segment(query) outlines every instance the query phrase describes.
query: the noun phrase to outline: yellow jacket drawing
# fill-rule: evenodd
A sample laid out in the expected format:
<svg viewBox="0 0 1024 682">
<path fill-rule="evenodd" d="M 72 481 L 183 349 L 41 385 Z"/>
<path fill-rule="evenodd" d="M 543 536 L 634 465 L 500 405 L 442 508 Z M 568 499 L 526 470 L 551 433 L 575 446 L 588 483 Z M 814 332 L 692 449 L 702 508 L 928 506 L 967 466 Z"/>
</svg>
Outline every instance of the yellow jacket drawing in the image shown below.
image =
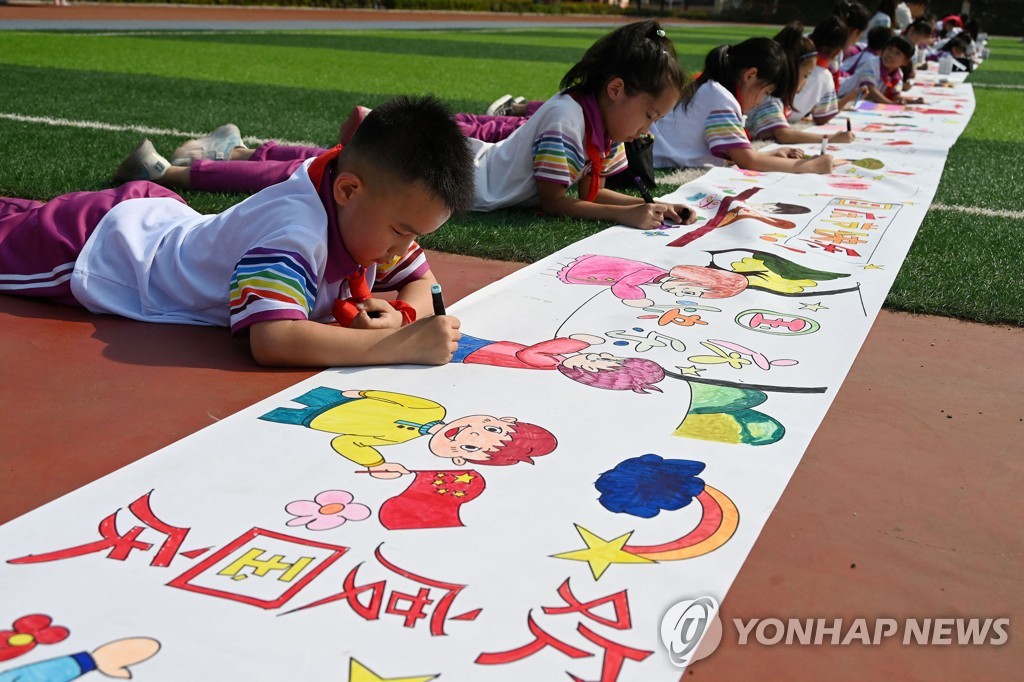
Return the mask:
<svg viewBox="0 0 1024 682">
<path fill-rule="evenodd" d="M 403 443 L 428 433 L 430 428 L 442 423 L 446 413 L 445 408 L 432 400 L 404 394 L 376 390 L 348 391 L 343 392 L 323 387 L 318 387 L 295 399 L 307 408 L 277 408 L 259 418 L 263 420 L 300 425 L 324 432 L 339 434 L 331 443 L 334 450 L 354 463 L 368 468 L 382 464 L 386 461 L 375 447 Z"/>
</svg>

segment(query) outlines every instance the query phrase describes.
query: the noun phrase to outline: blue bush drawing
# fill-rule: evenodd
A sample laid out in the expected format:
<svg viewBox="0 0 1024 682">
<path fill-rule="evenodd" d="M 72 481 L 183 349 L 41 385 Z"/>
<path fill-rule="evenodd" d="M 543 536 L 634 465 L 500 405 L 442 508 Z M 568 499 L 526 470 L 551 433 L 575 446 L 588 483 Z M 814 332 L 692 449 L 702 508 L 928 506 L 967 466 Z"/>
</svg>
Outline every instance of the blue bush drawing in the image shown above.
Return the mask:
<svg viewBox="0 0 1024 682">
<path fill-rule="evenodd" d="M 705 482 L 696 476 L 706 467 L 702 462 L 680 459 L 665 459 L 656 454 L 646 454 L 623 461 L 599 476 L 594 486 L 600 491 L 599 503 L 611 512 L 628 514 L 644 518 L 654 518 L 661 510 L 675 511 L 688 505 L 694 497 L 704 491 Z"/>
</svg>

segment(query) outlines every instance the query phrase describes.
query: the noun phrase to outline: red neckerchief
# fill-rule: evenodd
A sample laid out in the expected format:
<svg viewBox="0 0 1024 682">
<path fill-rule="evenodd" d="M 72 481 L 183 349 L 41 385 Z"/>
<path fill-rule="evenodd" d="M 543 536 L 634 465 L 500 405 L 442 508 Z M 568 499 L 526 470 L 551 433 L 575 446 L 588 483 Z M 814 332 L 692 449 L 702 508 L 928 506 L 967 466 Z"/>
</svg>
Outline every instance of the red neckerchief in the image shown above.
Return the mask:
<svg viewBox="0 0 1024 682">
<path fill-rule="evenodd" d="M 357 270 L 345 278 L 350 294 L 349 298 L 336 300 L 332 308 L 333 317 L 341 327 L 349 327 L 362 310 L 359 305 L 371 298 L 371 290 L 366 280 L 364 266 L 359 266 Z M 337 158 L 343 147 L 339 144 L 314 160 L 307 169 L 308 177 L 319 192 L 325 180 L 331 181 L 331 165 Z M 389 302 L 391 306 L 401 314 L 403 319 L 403 326 L 416 320 L 416 311 L 411 305 L 403 301 L 396 300 Z M 337 229 L 332 227 L 333 221 L 329 220 L 329 229 Z"/>
<path fill-rule="evenodd" d="M 603 124 L 597 127 L 591 120 L 591 112 L 587 102 L 583 100 L 587 95 L 570 92 L 569 94 L 582 108 L 585 127 L 585 138 L 584 143 L 585 153 L 591 164 L 589 186 L 583 200 L 593 202 L 600 189 L 600 175 L 603 165 L 605 150 L 597 144 L 596 137 L 599 129 L 603 133 Z"/>
<path fill-rule="evenodd" d="M 819 52 L 816 59 L 816 65 L 828 70 L 833 80 L 835 91 L 838 92 L 839 86 L 839 76 L 838 71 L 833 72 L 830 67 L 830 64 L 827 58 L 825 58 L 823 54 Z"/>
<path fill-rule="evenodd" d="M 884 93 L 887 98 L 891 99 L 898 94 L 897 86 L 902 79 L 902 73 L 900 69 L 896 69 L 887 73 L 889 74 L 881 73 L 881 76 L 884 87 Z"/>
</svg>

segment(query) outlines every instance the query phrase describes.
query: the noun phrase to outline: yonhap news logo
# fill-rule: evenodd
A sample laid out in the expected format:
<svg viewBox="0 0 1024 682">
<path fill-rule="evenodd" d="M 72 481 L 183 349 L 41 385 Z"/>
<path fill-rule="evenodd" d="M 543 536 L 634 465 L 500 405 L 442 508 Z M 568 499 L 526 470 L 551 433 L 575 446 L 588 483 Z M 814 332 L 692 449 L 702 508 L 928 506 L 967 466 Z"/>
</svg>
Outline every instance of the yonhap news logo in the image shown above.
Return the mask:
<svg viewBox="0 0 1024 682">
<path fill-rule="evenodd" d="M 702 596 L 695 599 L 683 600 L 670 607 L 662 619 L 660 629 L 662 641 L 668 652 L 671 663 L 678 667 L 684 667 L 713 653 L 721 641 L 722 635 L 722 626 L 718 616 L 719 603 L 711 596 Z"/>
<path fill-rule="evenodd" d="M 1005 617 L 941 618 L 852 618 L 734 618 L 728 635 L 739 646 L 757 645 L 764 646 L 786 645 L 833 646 L 879 646 L 888 640 L 907 646 L 1002 646 L 1009 641 L 1010 619 Z M 708 595 L 680 601 L 666 611 L 660 622 L 661 639 L 674 666 L 683 667 L 707 657 L 717 649 L 725 635 L 716 599 Z"/>
</svg>

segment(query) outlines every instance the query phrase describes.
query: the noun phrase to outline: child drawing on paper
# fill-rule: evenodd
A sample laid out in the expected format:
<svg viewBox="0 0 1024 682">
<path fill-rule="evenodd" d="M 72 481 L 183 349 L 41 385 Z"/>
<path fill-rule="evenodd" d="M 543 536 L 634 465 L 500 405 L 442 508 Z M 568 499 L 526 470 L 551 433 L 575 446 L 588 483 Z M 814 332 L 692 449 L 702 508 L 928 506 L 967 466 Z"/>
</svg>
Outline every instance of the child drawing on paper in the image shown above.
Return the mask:
<svg viewBox="0 0 1024 682">
<path fill-rule="evenodd" d="M 661 392 L 654 384 L 662 380 L 665 375 L 663 368 L 655 362 L 639 358 L 625 358 L 605 352 L 588 352 L 592 346 L 604 343 L 603 338 L 582 334 L 554 338 L 530 345 L 509 341 L 491 341 L 463 334 L 452 362 L 527 369 L 555 370 L 572 380 L 590 386 L 612 390 L 629 390 L 643 394 L 651 390 Z"/>
<path fill-rule="evenodd" d="M 132 674 L 128 667 L 136 665 L 154 656 L 161 649 L 158 640 L 142 637 L 135 637 L 118 640 L 101 645 L 90 653 L 84 652 L 40 661 L 0 673 L 0 682 L 69 682 L 95 670 L 108 677 L 123 679 L 132 679 Z"/>
<path fill-rule="evenodd" d="M 611 256 L 588 254 L 577 258 L 556 275 L 565 284 L 581 284 L 607 287 L 626 305 L 643 308 L 653 305 L 642 286 L 654 284 L 673 296 L 704 298 L 730 298 L 749 288 L 787 296 L 800 296 L 805 290 L 815 288 L 819 282 L 847 277 L 847 274 L 816 270 L 802 266 L 776 255 L 748 249 L 710 252 L 712 259 L 708 266 L 679 265 L 667 270 L 647 263 Z M 719 266 L 713 261 L 716 255 L 735 252 L 750 254 L 731 263 L 728 270 Z M 838 292 L 816 292 L 820 295 Z"/>
<path fill-rule="evenodd" d="M 521 462 L 534 463 L 532 458 L 549 454 L 558 445 L 555 437 L 544 428 L 509 417 L 471 415 L 445 422 L 446 408 L 431 400 L 404 394 L 373 390 L 340 390 L 318 387 L 294 399 L 306 408 L 277 408 L 259 418 L 266 421 L 306 426 L 315 430 L 337 434 L 331 443 L 334 451 L 366 469 L 375 478 L 393 478 L 410 473 L 402 464 L 387 461 L 376 448 L 406 442 L 421 436 L 429 436 L 428 448 L 436 456 L 449 459 L 458 467 L 470 462 L 489 465 L 511 465 Z"/>
</svg>

